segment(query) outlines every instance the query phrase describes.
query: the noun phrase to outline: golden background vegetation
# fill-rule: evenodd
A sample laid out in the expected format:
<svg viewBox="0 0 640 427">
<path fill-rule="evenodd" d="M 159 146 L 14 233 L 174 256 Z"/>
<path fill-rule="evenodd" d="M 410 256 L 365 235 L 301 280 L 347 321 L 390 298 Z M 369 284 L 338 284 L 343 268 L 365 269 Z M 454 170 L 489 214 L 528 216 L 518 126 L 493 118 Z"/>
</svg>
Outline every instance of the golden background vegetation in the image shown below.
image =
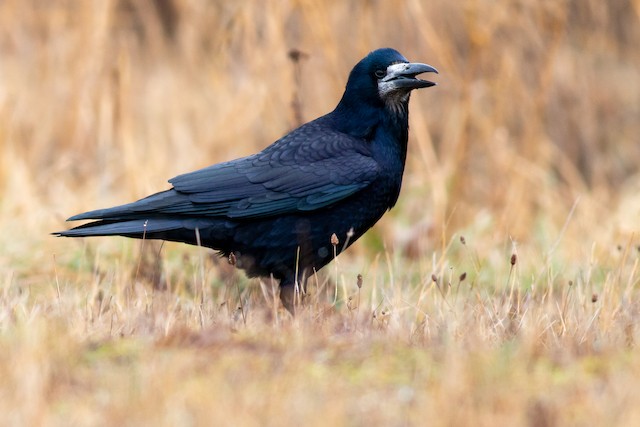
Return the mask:
<svg viewBox="0 0 640 427">
<path fill-rule="evenodd" d="M 640 421 L 639 398 L 640 360 L 634 350 L 637 338 L 640 226 L 640 2 L 584 0 L 342 1 L 233 1 L 167 0 L 68 1 L 6 0 L 0 3 L 0 349 L 0 421 L 15 425 L 118 424 L 365 425 L 635 425 Z M 79 212 L 127 202 L 168 187 L 165 180 L 177 174 L 258 151 L 299 124 L 330 111 L 339 100 L 350 68 L 372 49 L 389 46 L 397 49 L 412 61 L 429 63 L 440 70 L 437 87 L 413 93 L 410 109 L 410 148 L 400 202 L 372 231 L 320 275 L 317 296 L 305 314 L 291 320 L 275 306 L 270 283 L 247 280 L 200 249 L 167 243 L 162 249 L 119 238 L 86 240 L 56 239 L 47 233 L 65 228 L 64 218 Z M 362 290 L 356 288 L 356 274 L 364 274 Z M 302 52 L 298 62 L 291 59 L 291 50 Z"/>
</svg>

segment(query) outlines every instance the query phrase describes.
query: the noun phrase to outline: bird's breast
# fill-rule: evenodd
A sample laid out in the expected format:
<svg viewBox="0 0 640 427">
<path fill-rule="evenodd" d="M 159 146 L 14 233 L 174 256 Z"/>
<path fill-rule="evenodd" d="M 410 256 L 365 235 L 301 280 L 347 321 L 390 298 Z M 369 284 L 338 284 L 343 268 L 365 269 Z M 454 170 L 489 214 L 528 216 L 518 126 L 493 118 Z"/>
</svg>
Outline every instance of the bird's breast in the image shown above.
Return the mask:
<svg viewBox="0 0 640 427">
<path fill-rule="evenodd" d="M 379 178 L 378 182 L 375 186 L 385 201 L 385 210 L 394 206 L 398 198 L 402 182 L 406 158 L 407 144 L 406 133 L 399 132 L 395 129 L 382 126 L 379 129 L 376 136 L 371 144 L 372 154 L 379 167 Z"/>
</svg>

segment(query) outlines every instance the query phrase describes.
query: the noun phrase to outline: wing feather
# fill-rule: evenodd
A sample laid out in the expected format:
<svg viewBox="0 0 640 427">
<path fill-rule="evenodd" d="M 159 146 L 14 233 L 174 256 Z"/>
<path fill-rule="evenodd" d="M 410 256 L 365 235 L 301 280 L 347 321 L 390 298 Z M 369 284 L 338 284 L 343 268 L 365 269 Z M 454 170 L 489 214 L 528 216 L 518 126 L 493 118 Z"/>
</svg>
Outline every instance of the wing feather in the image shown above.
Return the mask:
<svg viewBox="0 0 640 427">
<path fill-rule="evenodd" d="M 149 196 L 136 202 L 108 209 L 94 211 L 79 215 L 71 219 L 126 219 L 146 213 L 157 215 L 167 214 L 204 217 L 222 217 L 240 219 L 267 217 L 291 213 L 311 211 L 328 207 L 345 199 L 370 185 L 379 175 L 379 165 L 373 158 L 365 141 L 343 134 L 316 120 L 297 129 L 257 154 L 232 161 L 218 164 L 173 178 L 169 182 L 173 185 L 172 189 Z"/>
</svg>

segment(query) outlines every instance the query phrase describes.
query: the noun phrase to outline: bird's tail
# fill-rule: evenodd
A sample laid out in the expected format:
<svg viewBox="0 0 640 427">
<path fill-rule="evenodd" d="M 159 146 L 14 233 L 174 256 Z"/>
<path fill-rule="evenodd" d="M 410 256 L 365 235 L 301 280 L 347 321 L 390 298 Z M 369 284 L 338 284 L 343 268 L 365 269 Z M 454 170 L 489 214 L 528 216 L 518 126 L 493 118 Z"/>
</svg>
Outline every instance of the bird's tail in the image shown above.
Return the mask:
<svg viewBox="0 0 640 427">
<path fill-rule="evenodd" d="M 51 233 L 56 236 L 73 237 L 104 236 L 120 235 L 124 236 L 141 238 L 146 235 L 150 236 L 158 233 L 162 233 L 183 228 L 182 222 L 174 219 L 132 219 L 128 220 L 103 220 L 91 222 L 65 231 Z"/>
</svg>

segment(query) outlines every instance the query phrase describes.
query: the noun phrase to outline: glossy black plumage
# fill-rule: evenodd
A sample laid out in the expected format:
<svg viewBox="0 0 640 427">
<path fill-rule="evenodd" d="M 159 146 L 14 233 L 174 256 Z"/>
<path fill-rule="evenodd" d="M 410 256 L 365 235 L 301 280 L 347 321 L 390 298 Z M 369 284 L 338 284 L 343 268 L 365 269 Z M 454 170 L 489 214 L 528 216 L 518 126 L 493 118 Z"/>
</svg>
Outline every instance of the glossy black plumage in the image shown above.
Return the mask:
<svg viewBox="0 0 640 427">
<path fill-rule="evenodd" d="M 338 252 L 355 241 L 395 204 L 399 194 L 407 150 L 409 93 L 414 89 L 432 86 L 433 83 L 415 78 L 417 74 L 437 71 L 426 64 L 411 64 L 394 49 L 380 49 L 370 53 L 352 69 L 343 97 L 334 111 L 296 129 L 259 153 L 247 157 L 218 164 L 170 179 L 173 188 L 125 205 L 79 214 L 68 220 L 98 220 L 57 234 L 69 237 L 119 235 L 137 238 L 161 239 L 202 245 L 218 250 L 227 257 L 234 252 L 240 266 L 251 276 L 272 276 L 281 282 L 283 303 L 291 310 L 293 283 L 304 284 L 307 277 L 333 259 L 331 236 L 334 232 L 342 243 L 336 247 Z"/>
</svg>

